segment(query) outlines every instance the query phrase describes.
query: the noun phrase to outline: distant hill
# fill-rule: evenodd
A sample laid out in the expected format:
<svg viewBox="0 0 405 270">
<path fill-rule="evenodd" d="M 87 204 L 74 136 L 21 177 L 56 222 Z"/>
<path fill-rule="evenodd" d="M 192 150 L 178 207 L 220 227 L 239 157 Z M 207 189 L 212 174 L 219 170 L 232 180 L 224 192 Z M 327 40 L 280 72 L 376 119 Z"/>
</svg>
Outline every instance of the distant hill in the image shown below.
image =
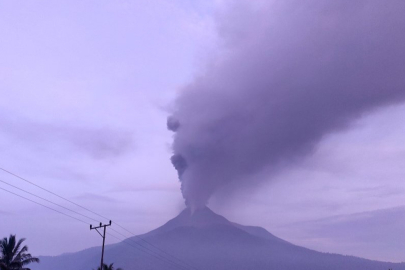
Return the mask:
<svg viewBox="0 0 405 270">
<path fill-rule="evenodd" d="M 179 215 L 162 226 L 146 234 L 128 239 L 123 242 L 106 246 L 105 253 L 105 263 L 114 262 L 115 267 L 120 267 L 126 270 L 134 269 L 155 270 L 159 269 L 246 270 L 274 269 L 283 270 L 369 270 L 405 270 L 405 264 L 374 261 L 348 256 L 318 252 L 294 245 L 273 235 L 261 227 L 245 226 L 230 222 L 225 218 L 212 212 L 208 207 L 198 210 L 192 214 L 189 209 L 185 209 Z M 92 270 L 100 263 L 100 247 L 95 247 L 78 252 L 52 257 L 40 257 L 42 263 L 30 265 L 33 270 Z M 146 247 L 148 253 L 153 253 L 160 258 L 167 257 L 165 262 L 143 252 L 138 244 Z M 181 263 L 167 254 L 169 254 L 181 259 Z"/>
</svg>

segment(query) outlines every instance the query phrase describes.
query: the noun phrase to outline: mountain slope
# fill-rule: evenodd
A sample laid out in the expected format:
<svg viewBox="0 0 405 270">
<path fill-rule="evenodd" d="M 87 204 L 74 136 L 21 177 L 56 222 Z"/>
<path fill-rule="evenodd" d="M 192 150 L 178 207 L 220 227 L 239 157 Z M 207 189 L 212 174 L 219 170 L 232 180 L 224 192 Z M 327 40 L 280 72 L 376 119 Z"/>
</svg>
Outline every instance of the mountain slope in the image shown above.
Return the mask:
<svg viewBox="0 0 405 270">
<path fill-rule="evenodd" d="M 123 242 L 105 247 L 105 262 L 114 262 L 116 266 L 125 270 L 134 269 L 201 269 L 217 270 L 222 269 L 264 269 L 309 270 L 333 269 L 356 270 L 361 269 L 376 270 L 392 268 L 396 270 L 405 270 L 405 264 L 399 264 L 380 262 L 333 254 L 321 253 L 297 246 L 278 238 L 260 227 L 244 226 L 230 222 L 225 218 L 214 213 L 208 207 L 192 213 L 187 209 L 161 227 L 141 236 L 147 243 L 137 237 L 132 237 Z M 100 257 L 100 248 L 96 247 L 75 253 L 52 257 L 41 257 L 41 264 L 32 267 L 33 269 L 52 270 L 56 269 L 67 270 L 89 270 L 94 268 L 98 265 Z M 169 253 L 183 261 L 179 263 L 175 258 L 167 255 Z M 167 258 L 162 262 L 163 257 Z"/>
</svg>

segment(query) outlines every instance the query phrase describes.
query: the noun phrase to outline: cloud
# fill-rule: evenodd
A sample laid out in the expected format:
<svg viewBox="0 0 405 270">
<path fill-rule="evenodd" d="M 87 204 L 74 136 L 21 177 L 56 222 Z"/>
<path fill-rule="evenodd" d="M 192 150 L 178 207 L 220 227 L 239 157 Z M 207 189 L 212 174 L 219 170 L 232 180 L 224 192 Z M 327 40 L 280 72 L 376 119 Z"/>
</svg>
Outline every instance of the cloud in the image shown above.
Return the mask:
<svg viewBox="0 0 405 270">
<path fill-rule="evenodd" d="M 179 188 L 176 184 L 172 184 L 164 182 L 162 183 L 154 183 L 156 184 L 151 183 L 137 184 L 135 187 L 132 183 L 130 184 L 123 184 L 112 189 L 111 192 L 131 192 L 129 193 L 138 192 L 142 193 L 147 192 L 162 192 L 160 191 L 167 192 L 178 192 Z"/>
<path fill-rule="evenodd" d="M 0 120 L 2 127 L 1 133 L 14 143 L 29 145 L 41 151 L 59 151 L 71 156 L 72 149 L 76 153 L 83 153 L 95 159 L 116 158 L 126 154 L 128 151 L 133 150 L 134 145 L 131 132 L 120 130 L 115 130 L 110 128 L 75 126 L 71 124 L 65 125 L 58 123 L 45 123 L 14 117 L 6 120 L 3 116 Z"/>
<path fill-rule="evenodd" d="M 313 153 L 319 142 L 329 135 L 349 128 L 355 120 L 381 107 L 402 102 L 405 98 L 404 62 L 405 30 L 405 1 L 376 2 L 362 1 L 315 1 L 307 2 L 291 0 L 287 1 L 262 1 L 254 5 L 246 1 L 228 3 L 226 12 L 217 17 L 218 27 L 223 43 L 217 58 L 209 64 L 205 72 L 197 78 L 179 95 L 168 123 L 169 128 L 175 132 L 173 147 L 175 166 L 179 171 L 183 194 L 187 204 L 196 207 L 206 204 L 211 195 L 221 187 L 255 185 L 251 177 L 266 169 L 273 173 L 299 161 Z M 177 166 L 180 159 L 188 166 Z"/>
<path fill-rule="evenodd" d="M 287 226 L 291 234 L 301 236 L 295 238 L 298 243 L 319 250 L 347 254 L 369 258 L 396 261 L 404 261 L 403 251 L 405 248 L 405 236 L 402 232 L 405 225 L 405 207 L 395 207 L 372 211 L 356 213 L 347 215 L 341 215 L 315 220 L 297 223 Z"/>
<path fill-rule="evenodd" d="M 74 197 L 76 198 L 76 199 L 85 201 L 96 202 L 115 202 L 119 201 L 115 199 L 108 196 L 86 192 L 82 194 Z"/>
<path fill-rule="evenodd" d="M 0 216 L 8 216 L 12 215 L 12 213 L 5 211 L 0 210 Z"/>
</svg>

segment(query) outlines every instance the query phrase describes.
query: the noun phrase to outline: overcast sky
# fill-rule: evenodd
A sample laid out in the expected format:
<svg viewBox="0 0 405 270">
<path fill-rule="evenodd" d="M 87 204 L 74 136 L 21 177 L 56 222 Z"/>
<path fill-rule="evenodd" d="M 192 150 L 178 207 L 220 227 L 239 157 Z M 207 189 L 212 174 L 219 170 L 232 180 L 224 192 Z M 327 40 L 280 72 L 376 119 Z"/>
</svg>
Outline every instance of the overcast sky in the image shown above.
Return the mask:
<svg viewBox="0 0 405 270">
<path fill-rule="evenodd" d="M 0 166 L 111 219 L 138 234 L 154 229 L 176 215 L 184 206 L 177 175 L 170 162 L 172 133 L 166 130 L 166 119 L 177 93 L 199 72 L 209 58 L 214 58 L 219 41 L 215 23 L 215 13 L 228 7 L 223 1 L 139 0 L 135 1 L 6 1 L 0 2 L 0 137 Z M 275 176 L 273 180 L 242 194 L 235 193 L 231 200 L 221 200 L 220 192 L 210 200 L 209 207 L 233 221 L 248 225 L 262 226 L 272 233 L 293 243 L 317 250 L 391 261 L 405 261 L 405 204 L 405 165 L 405 104 L 376 109 L 353 123 L 349 129 L 327 136 L 309 157 Z M 25 238 L 32 255 L 53 255 L 81 250 L 101 243 L 100 237 L 86 225 L 0 190 L 0 238 L 12 233 Z M 0 170 L 0 179 L 76 210 L 80 210 Z M 0 187 L 27 196 L 0 181 Z M 107 243 L 114 243 L 115 239 L 107 237 Z M 265 172 L 257 177 L 267 177 Z"/>
</svg>

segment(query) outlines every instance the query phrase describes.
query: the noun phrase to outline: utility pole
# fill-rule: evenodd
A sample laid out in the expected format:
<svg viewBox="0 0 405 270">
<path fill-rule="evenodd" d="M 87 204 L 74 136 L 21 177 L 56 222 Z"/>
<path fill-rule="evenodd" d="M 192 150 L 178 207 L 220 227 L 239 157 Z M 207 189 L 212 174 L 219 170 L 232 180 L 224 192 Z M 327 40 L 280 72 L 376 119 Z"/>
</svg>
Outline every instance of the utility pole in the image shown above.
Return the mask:
<svg viewBox="0 0 405 270">
<path fill-rule="evenodd" d="M 102 251 L 101 259 L 100 270 L 103 270 L 103 265 L 104 249 L 106 233 L 106 228 L 107 226 L 111 226 L 112 222 L 110 219 L 109 224 L 104 224 L 104 225 L 100 222 L 99 226 L 97 227 L 92 227 L 94 226 L 90 225 L 90 230 L 95 229 L 100 235 L 103 238 Z M 98 230 L 99 228 L 103 228 L 103 234 L 101 234 Z"/>
</svg>

